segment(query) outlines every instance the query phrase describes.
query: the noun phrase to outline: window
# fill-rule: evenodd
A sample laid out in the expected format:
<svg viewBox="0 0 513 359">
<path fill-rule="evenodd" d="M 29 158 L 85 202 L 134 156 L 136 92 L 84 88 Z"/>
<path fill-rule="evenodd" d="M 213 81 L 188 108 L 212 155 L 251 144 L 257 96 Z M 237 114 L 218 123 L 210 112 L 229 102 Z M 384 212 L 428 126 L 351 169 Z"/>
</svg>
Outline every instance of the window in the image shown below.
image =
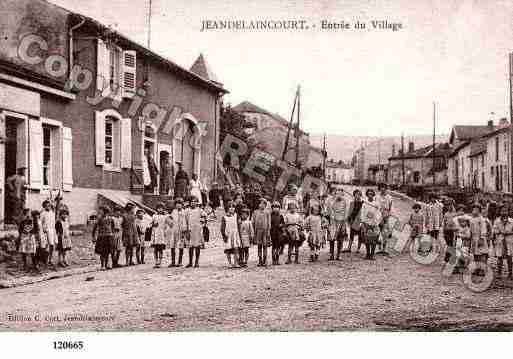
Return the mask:
<svg viewBox="0 0 513 359">
<path fill-rule="evenodd" d="M 108 164 L 112 165 L 113 159 L 113 126 L 114 124 L 112 120 L 108 119 L 107 121 L 106 119 L 105 130 L 105 163 Z"/>
<path fill-rule="evenodd" d="M 51 182 L 52 174 L 52 131 L 51 126 L 43 125 L 43 149 L 42 147 L 43 153 L 43 186 L 50 186 Z"/>
<path fill-rule="evenodd" d="M 496 157 L 496 161 L 499 161 L 499 137 L 496 137 L 495 140 L 495 149 Z"/>
<path fill-rule="evenodd" d="M 104 137 L 105 145 L 105 150 L 104 159 L 107 169 L 120 169 L 120 153 L 121 149 L 120 138 L 120 120 L 114 117 L 110 116 L 105 116 L 105 133 Z"/>
<path fill-rule="evenodd" d="M 109 82 L 111 90 L 116 91 L 120 85 L 119 81 L 121 77 L 121 50 L 119 47 L 112 45 L 108 46 L 109 56 Z"/>
</svg>

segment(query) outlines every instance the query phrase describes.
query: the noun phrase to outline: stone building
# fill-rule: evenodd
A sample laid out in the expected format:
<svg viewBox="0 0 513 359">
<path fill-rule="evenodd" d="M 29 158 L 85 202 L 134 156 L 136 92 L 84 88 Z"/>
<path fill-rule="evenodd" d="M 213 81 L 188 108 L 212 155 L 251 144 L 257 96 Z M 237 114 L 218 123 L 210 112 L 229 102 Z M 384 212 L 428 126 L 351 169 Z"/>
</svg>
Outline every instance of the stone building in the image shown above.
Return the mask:
<svg viewBox="0 0 513 359">
<path fill-rule="evenodd" d="M 427 146 L 415 150 L 413 143 L 409 143 L 408 150 L 403 157 L 401 153 L 396 156 L 389 157 L 388 178 L 388 184 L 399 185 L 403 184 L 403 172 L 404 174 L 404 184 L 415 186 L 433 185 L 433 175 L 434 177 L 434 185 L 441 185 L 447 184 L 447 163 L 451 150 L 449 144 L 445 143 L 435 145 L 435 152 L 433 155 L 433 145 Z"/>
<path fill-rule="evenodd" d="M 32 208 L 40 208 L 42 200 L 49 197 L 51 191 L 64 191 L 64 201 L 70 208 L 72 224 L 84 223 L 89 213 L 95 210 L 98 193 L 122 202 L 131 200 L 141 201 L 145 179 L 143 169 L 147 153 L 151 154 L 158 171 L 152 180 L 155 184 L 154 193 L 170 194 L 175 162 L 180 160 L 189 174 L 196 173 L 207 182 L 214 178 L 216 171 L 215 153 L 218 146 L 219 110 L 222 97 L 226 92 L 201 55 L 190 70 L 182 67 L 91 18 L 77 14 L 40 0 L 4 0 L 0 5 L 1 12 L 10 16 L 4 19 L 0 51 L 0 132 L 4 140 L 0 145 L 0 178 L 3 190 L 4 179 L 19 167 L 27 166 L 29 187 L 27 205 Z M 4 198 L 0 193 L 0 218 L 4 217 Z"/>
</svg>

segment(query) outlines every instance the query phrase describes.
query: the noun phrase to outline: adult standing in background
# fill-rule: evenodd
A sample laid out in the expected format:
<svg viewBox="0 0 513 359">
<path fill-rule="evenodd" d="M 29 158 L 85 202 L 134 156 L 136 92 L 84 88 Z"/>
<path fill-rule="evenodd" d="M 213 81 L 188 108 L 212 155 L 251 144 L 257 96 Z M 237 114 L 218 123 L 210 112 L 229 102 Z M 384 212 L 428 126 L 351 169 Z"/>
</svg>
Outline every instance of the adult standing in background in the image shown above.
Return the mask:
<svg viewBox="0 0 513 359">
<path fill-rule="evenodd" d="M 21 167 L 17 169 L 17 173 L 8 177 L 6 181 L 6 204 L 7 204 L 5 212 L 9 222 L 16 223 L 21 220 L 22 214 L 25 207 L 26 199 L 26 195 L 27 185 L 25 175 L 26 167 Z"/>
<path fill-rule="evenodd" d="M 189 180 L 188 174 L 183 170 L 182 163 L 178 161 L 176 163 L 178 167 L 178 169 L 175 178 L 175 190 L 174 197 L 177 198 L 187 198 L 189 194 L 188 192 Z"/>
<path fill-rule="evenodd" d="M 190 182 L 190 195 L 193 196 L 198 199 L 198 203 L 201 205 L 203 203 L 202 196 L 202 184 L 197 175 L 197 174 L 193 173 Z"/>
</svg>

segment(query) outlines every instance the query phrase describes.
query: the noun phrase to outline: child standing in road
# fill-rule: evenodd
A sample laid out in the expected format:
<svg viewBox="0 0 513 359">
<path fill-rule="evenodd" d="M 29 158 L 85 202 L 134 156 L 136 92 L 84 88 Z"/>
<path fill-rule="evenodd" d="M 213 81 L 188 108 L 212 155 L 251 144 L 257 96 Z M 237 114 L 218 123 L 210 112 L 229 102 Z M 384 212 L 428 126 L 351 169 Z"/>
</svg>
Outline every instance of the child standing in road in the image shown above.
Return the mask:
<svg viewBox="0 0 513 359">
<path fill-rule="evenodd" d="M 249 256 L 249 249 L 251 244 L 254 240 L 254 231 L 252 222 L 249 218 L 249 214 L 250 210 L 246 207 L 244 207 L 241 214 L 240 223 L 240 229 L 241 247 L 239 253 L 239 262 L 241 267 L 246 267 L 248 262 Z"/>
<path fill-rule="evenodd" d="M 284 243 L 284 230 L 285 224 L 283 216 L 280 212 L 281 208 L 279 202 L 274 202 L 272 206 L 272 211 L 270 216 L 271 222 L 270 235 L 271 239 L 272 251 L 272 265 L 280 265 L 279 261 L 279 257 L 282 251 Z"/>
<path fill-rule="evenodd" d="M 310 261 L 314 262 L 318 260 L 323 233 L 322 226 L 322 219 L 320 213 L 320 206 L 315 204 L 310 207 L 310 214 L 305 220 L 305 228 L 308 232 L 308 243 L 311 250 Z"/>
<path fill-rule="evenodd" d="M 33 225 L 31 218 L 27 218 L 22 221 L 20 226 L 21 230 L 19 237 L 19 252 L 21 253 L 23 262 L 23 269 L 28 271 L 27 257 L 30 257 L 33 265 L 34 269 L 37 269 L 37 265 L 35 260 L 36 246 L 36 242 L 34 234 L 32 233 Z"/>
<path fill-rule="evenodd" d="M 60 211 L 59 221 L 57 219 L 56 226 L 56 230 L 58 238 L 58 242 L 57 247 L 59 258 L 59 262 L 58 264 L 64 267 L 68 266 L 66 259 L 66 255 L 68 251 L 70 251 L 72 246 L 71 235 L 69 220 L 69 214 L 68 210 L 64 209 Z"/>
<path fill-rule="evenodd" d="M 446 243 L 446 251 L 444 260 L 447 264 L 453 254 L 454 256 L 455 246 L 455 238 L 457 227 L 455 220 L 457 213 L 455 208 L 454 203 L 451 202 L 448 206 L 447 210 L 443 217 L 443 231 L 444 239 Z"/>
<path fill-rule="evenodd" d="M 375 198 L 375 193 L 373 189 L 369 189 L 366 191 L 367 201 L 363 206 L 362 211 L 362 222 L 364 234 L 366 249 L 367 253 L 365 259 L 374 260 L 375 250 L 380 233 L 379 225 L 381 222 L 381 213 L 374 198 Z"/>
<path fill-rule="evenodd" d="M 287 259 L 286 264 L 292 263 L 291 258 L 294 253 L 295 259 L 295 263 L 298 264 L 299 262 L 299 248 L 301 244 L 300 232 L 302 229 L 302 222 L 301 217 L 299 213 L 297 213 L 297 207 L 295 203 L 291 202 L 288 206 L 288 212 L 284 215 L 284 220 L 287 231 L 288 237 L 288 261 Z"/>
<path fill-rule="evenodd" d="M 259 208 L 253 212 L 253 228 L 255 232 L 255 242 L 258 248 L 258 255 L 259 261 L 257 266 L 266 266 L 267 253 L 267 249 L 270 244 L 270 217 L 269 213 L 266 209 L 267 201 L 262 198 L 259 202 Z"/>
<path fill-rule="evenodd" d="M 230 205 L 227 209 L 226 215 L 222 217 L 221 224 L 221 232 L 225 246 L 225 253 L 227 257 L 228 264 L 233 268 L 237 267 L 237 263 L 238 251 L 241 246 L 239 227 L 234 205 Z M 232 255 L 233 257 L 233 263 L 232 260 Z"/>
<path fill-rule="evenodd" d="M 363 203 L 362 193 L 359 189 L 353 190 L 353 199 L 350 203 L 348 213 L 348 219 L 347 219 L 350 229 L 349 240 L 349 244 L 348 251 L 351 252 L 354 239 L 356 235 L 358 238 L 357 252 L 359 252 L 362 244 L 363 243 L 361 229 L 361 211 Z"/>
<path fill-rule="evenodd" d="M 195 255 L 194 266 L 195 268 L 199 267 L 200 250 L 204 247 L 203 228 L 206 223 L 206 214 L 199 206 L 199 201 L 197 197 L 192 197 L 191 202 L 191 208 L 188 214 L 189 218 L 189 239 L 188 243 L 189 253 L 189 264 L 185 267 L 189 268 L 193 266 L 193 258 Z"/>
<path fill-rule="evenodd" d="M 455 273 L 458 273 L 459 271 L 465 269 L 469 260 L 470 251 L 471 243 L 471 238 L 470 223 L 469 219 L 465 218 L 464 216 L 460 216 L 455 219 L 458 223 L 456 239 L 456 252 L 458 256 L 458 263 L 455 269 Z"/>
<path fill-rule="evenodd" d="M 168 227 L 173 227 L 172 219 L 166 214 L 164 203 L 159 203 L 156 207 L 157 213 L 153 215 L 152 222 L 152 246 L 154 249 L 154 253 L 155 263 L 154 268 L 160 268 L 162 262 L 163 252 L 166 246 L 166 235 L 168 232 Z"/>
<path fill-rule="evenodd" d="M 410 245 L 415 245 L 416 243 L 420 243 L 420 235 L 424 232 L 424 228 L 425 218 L 424 214 L 421 210 L 421 206 L 419 203 L 415 203 L 412 208 L 414 212 L 410 216 L 408 223 L 411 229 L 410 234 Z M 420 251 L 420 244 L 419 249 Z"/>
<path fill-rule="evenodd" d="M 481 215 L 481 205 L 475 203 L 472 208 L 472 215 L 470 221 L 471 243 L 471 249 L 474 256 L 474 261 L 486 265 L 486 261 L 489 250 L 487 240 L 488 235 L 486 219 Z M 476 271 L 476 274 L 481 275 L 485 275 L 485 271 L 481 268 Z"/>
<path fill-rule="evenodd" d="M 132 203 L 128 203 L 125 208 L 125 214 L 123 218 L 122 227 L 123 234 L 122 235 L 122 241 L 125 248 L 125 262 L 127 266 L 135 265 L 133 258 L 134 250 L 139 241 L 135 219 L 135 207 Z"/>
<path fill-rule="evenodd" d="M 101 270 L 110 269 L 108 265 L 108 261 L 111 251 L 111 247 L 112 239 L 114 228 L 114 222 L 110 214 L 110 209 L 104 205 L 99 208 L 99 215 L 95 224 L 92 231 L 93 240 L 95 243 L 95 253 L 99 255 L 100 257 Z"/>
<path fill-rule="evenodd" d="M 48 260 L 48 243 L 46 235 L 42 231 L 42 227 L 40 217 L 40 211 L 34 210 L 31 212 L 33 227 L 32 233 L 34 234 L 36 242 L 36 252 L 35 259 L 37 264 L 46 264 Z"/>
<path fill-rule="evenodd" d="M 175 208 L 171 215 L 174 224 L 172 229 L 173 233 L 170 244 L 171 250 L 171 267 L 181 267 L 182 265 L 183 254 L 186 240 L 188 236 L 189 226 L 189 218 L 188 213 L 183 208 L 183 202 L 182 198 L 177 198 L 175 202 Z M 178 249 L 178 262 L 176 262 L 176 253 Z"/>
<path fill-rule="evenodd" d="M 508 273 L 509 273 L 508 277 L 513 279 L 513 264 L 512 260 L 513 248 L 513 220 L 508 215 L 509 213 L 508 208 L 505 204 L 500 210 L 500 217 L 495 220 L 493 228 L 494 235 L 493 242 L 497 259 L 498 276 L 501 277 L 502 275 L 503 263 L 504 259 L 507 259 Z"/>
<path fill-rule="evenodd" d="M 344 240 L 347 238 L 346 219 L 347 215 L 347 209 L 346 202 L 342 196 L 342 193 L 338 192 L 336 197 L 331 206 L 330 213 L 330 235 L 329 239 L 330 251 L 330 256 L 329 260 L 335 260 L 335 244 L 337 245 L 336 256 L 336 260 L 340 260 L 340 253 L 341 255 Z M 347 251 L 350 252 L 352 243 L 350 241 Z"/>
<path fill-rule="evenodd" d="M 148 227 L 149 223 L 145 217 L 145 211 L 139 208 L 136 213 L 136 226 L 137 230 L 138 240 L 136 247 L 136 256 L 137 264 L 143 264 L 144 262 L 146 242 L 145 240 L 147 227 Z"/>
<path fill-rule="evenodd" d="M 53 256 L 53 252 L 57 244 L 57 236 L 55 226 L 55 213 L 52 208 L 51 202 L 49 200 L 45 200 L 42 205 L 44 209 L 41 214 L 41 219 L 42 231 L 46 237 L 48 241 L 49 246 L 48 255 L 48 264 L 53 268 L 53 261 L 52 263 Z"/>
<path fill-rule="evenodd" d="M 121 252 L 123 247 L 122 240 L 122 228 L 123 218 L 120 211 L 117 209 L 112 217 L 114 223 L 114 227 L 111 246 L 112 267 L 115 268 L 119 267 L 119 260 Z"/>
</svg>

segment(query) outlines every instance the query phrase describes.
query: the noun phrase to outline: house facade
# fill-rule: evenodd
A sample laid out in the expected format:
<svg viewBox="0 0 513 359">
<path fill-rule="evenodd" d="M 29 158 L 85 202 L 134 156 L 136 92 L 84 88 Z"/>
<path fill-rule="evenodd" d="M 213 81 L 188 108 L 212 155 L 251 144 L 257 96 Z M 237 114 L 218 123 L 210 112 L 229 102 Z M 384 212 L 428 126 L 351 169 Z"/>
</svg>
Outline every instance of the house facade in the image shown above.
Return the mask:
<svg viewBox="0 0 513 359">
<path fill-rule="evenodd" d="M 415 150 L 413 146 L 409 145 L 409 151 L 403 155 L 401 154 L 389 158 L 388 175 L 387 182 L 392 185 L 399 185 L 403 184 L 403 172 L 404 174 L 404 184 L 413 186 L 436 185 L 443 185 L 447 184 L 448 178 L 447 174 L 448 168 L 448 158 L 451 152 L 449 144 L 445 143 L 435 145 L 435 152 L 433 155 L 433 145 L 428 146 Z"/>
<path fill-rule="evenodd" d="M 348 165 L 341 161 L 333 161 L 331 160 L 326 162 L 326 180 L 330 183 L 339 183 L 348 184 L 353 182 L 354 176 L 354 169 L 352 166 Z"/>
<path fill-rule="evenodd" d="M 57 190 L 63 191 L 64 201 L 70 209 L 72 224 L 84 223 L 89 213 L 95 211 L 98 194 L 123 199 L 141 200 L 146 181 L 144 168 L 150 156 L 158 169 L 154 194 L 171 194 L 176 161 L 180 161 L 189 174 L 195 173 L 207 183 L 214 179 L 216 172 L 215 153 L 218 147 L 219 114 L 222 95 L 227 92 L 214 76 L 201 55 L 190 70 L 181 67 L 92 19 L 39 0 L 4 0 L 0 6 L 11 15 L 4 29 L 7 40 L 0 50 L 0 128 L 4 140 L 0 147 L 0 177 L 3 189 L 5 179 L 20 167 L 28 167 L 27 179 L 30 188 L 27 194 L 27 207 L 39 209 L 41 202 Z M 4 217 L 4 199 L 0 198 L 0 218 Z"/>
<path fill-rule="evenodd" d="M 497 191 L 511 193 L 511 180 L 510 165 L 511 161 L 510 144 L 510 128 L 508 123 L 503 122 L 499 124 L 498 129 L 483 136 L 482 141 L 484 141 L 486 146 L 486 151 L 485 164 L 483 169 L 484 177 L 488 179 L 483 187 L 484 190 L 492 192 Z"/>
</svg>

